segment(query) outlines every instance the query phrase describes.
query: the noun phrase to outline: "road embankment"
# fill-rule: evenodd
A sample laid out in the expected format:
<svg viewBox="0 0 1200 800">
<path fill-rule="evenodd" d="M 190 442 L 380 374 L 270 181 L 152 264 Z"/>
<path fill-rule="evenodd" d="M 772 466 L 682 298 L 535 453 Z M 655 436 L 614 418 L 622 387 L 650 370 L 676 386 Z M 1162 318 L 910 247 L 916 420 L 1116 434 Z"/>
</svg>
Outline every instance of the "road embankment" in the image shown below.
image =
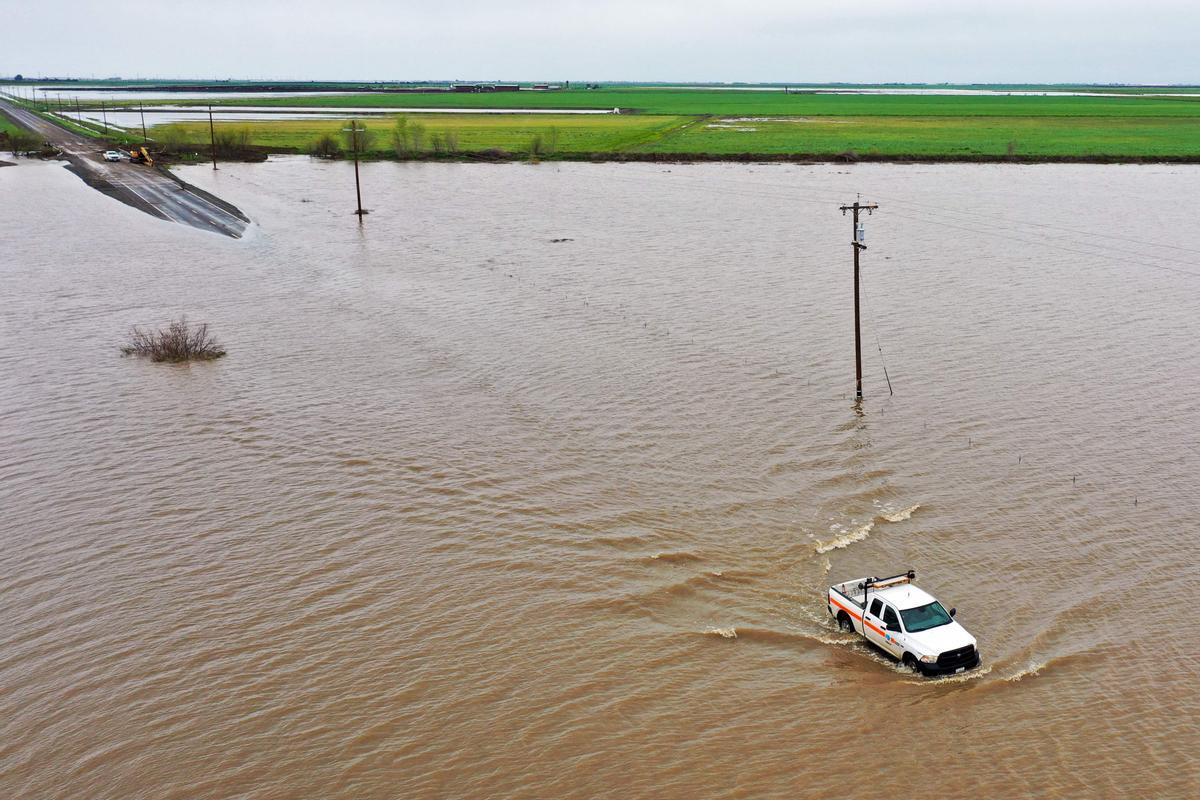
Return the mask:
<svg viewBox="0 0 1200 800">
<path fill-rule="evenodd" d="M 74 173 L 90 186 L 107 195 L 158 218 L 183 224 L 234 238 L 241 238 L 250 220 L 235 206 L 184 182 L 166 170 L 125 162 L 108 162 L 103 159 L 100 142 L 70 131 L 41 116 L 0 99 L 0 112 L 16 124 L 41 137 L 60 151 Z"/>
</svg>

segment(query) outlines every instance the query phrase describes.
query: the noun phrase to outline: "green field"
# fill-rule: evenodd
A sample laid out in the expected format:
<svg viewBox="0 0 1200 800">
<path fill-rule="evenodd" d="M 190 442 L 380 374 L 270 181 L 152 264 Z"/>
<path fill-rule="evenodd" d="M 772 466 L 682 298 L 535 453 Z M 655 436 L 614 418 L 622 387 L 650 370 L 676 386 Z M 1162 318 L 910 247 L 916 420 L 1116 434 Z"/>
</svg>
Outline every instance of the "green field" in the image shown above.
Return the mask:
<svg viewBox="0 0 1200 800">
<path fill-rule="evenodd" d="M 538 157 L 583 158 L 857 158 L 955 160 L 1004 159 L 1033 160 L 1072 159 L 1103 161 L 1171 160 L 1200 161 L 1200 94 L 1152 98 L 1153 87 L 1112 87 L 1099 97 L 823 94 L 774 91 L 616 86 L 595 90 L 445 93 L 326 94 L 300 97 L 214 98 L 214 105 L 247 105 L 282 111 L 295 107 L 405 109 L 404 116 L 427 130 L 423 144 L 403 157 L 487 154 L 493 157 L 524 157 L 536 149 Z M 217 123 L 221 130 L 247 130 L 250 143 L 263 151 L 306 152 L 321 134 L 338 133 L 345 121 L 283 119 Z M 209 139 L 206 122 L 158 126 L 154 138 L 185 140 L 201 150 Z M 372 157 L 395 157 L 390 135 L 396 116 L 369 117 L 374 136 Z M 621 108 L 621 114 L 588 115 L 520 113 L 523 109 L 606 110 Z M 502 110 L 495 114 L 453 113 L 458 108 Z M 1061 89 L 1067 87 L 1011 87 Z"/>
<path fill-rule="evenodd" d="M 653 142 L 648 149 L 658 153 L 729 155 L 748 153 L 765 155 L 798 154 L 825 156 L 853 152 L 861 156 L 904 156 L 969 159 L 988 156 L 1109 158 L 1200 158 L 1200 119 L 1129 117 L 888 117 L 800 118 L 709 118 L 675 131 Z"/>
<path fill-rule="evenodd" d="M 0 114 L 0 134 L 6 134 L 16 132 L 20 129 L 5 117 Z"/>
<path fill-rule="evenodd" d="M 558 153 L 609 153 L 644 148 L 687 122 L 690 118 L 650 115 L 632 117 L 577 115 L 536 115 L 423 114 L 406 116 L 410 126 L 419 125 L 424 128 L 422 151 L 433 151 L 435 137 L 452 133 L 459 151 L 468 153 L 495 150 L 513 154 L 529 153 L 534 137 L 541 137 L 545 149 L 553 146 Z M 217 132 L 248 131 L 252 145 L 278 151 L 305 152 L 321 134 L 331 134 L 344 141 L 342 131 L 350 123 L 339 120 L 297 120 L 257 121 L 251 122 L 222 122 L 217 124 Z M 371 135 L 371 154 L 377 157 L 394 155 L 392 140 L 395 118 L 369 120 L 365 124 Z M 154 128 L 156 138 L 167 135 L 166 128 L 181 132 L 187 140 L 202 145 L 209 140 L 208 122 L 187 122 Z"/>
<path fill-rule="evenodd" d="M 452 135 L 459 153 L 498 151 L 519 156 L 530 153 L 535 136 L 541 138 L 543 157 L 622 156 L 629 157 L 833 157 L 852 152 L 859 157 L 948 159 L 953 160 L 1012 157 L 1032 160 L 1070 158 L 1102 160 L 1165 159 L 1200 160 L 1200 118 L 1158 117 L 954 117 L 950 116 L 750 117 L 637 115 L 611 116 L 500 114 L 408 114 L 408 124 L 424 126 L 421 152 L 433 152 L 437 137 Z M 218 122 L 218 132 L 247 131 L 251 145 L 275 152 L 305 152 L 322 133 L 338 136 L 347 123 L 339 120 Z M 373 157 L 394 157 L 391 132 L 395 117 L 369 119 Z M 189 122 L 156 128 L 152 136 L 165 139 L 169 128 L 202 149 L 208 139 L 207 122 Z"/>
<path fill-rule="evenodd" d="M 333 94 L 299 98 L 264 98 L 252 101 L 253 105 L 281 109 L 298 106 L 329 108 L 421 108 L 430 110 L 462 108 L 523 109 L 622 109 L 621 115 L 594 117 L 513 114 L 487 115 L 420 113 L 408 115 L 435 130 L 457 130 L 461 151 L 496 149 L 523 154 L 534 134 L 556 126 L 559 156 L 620 153 L 627 157 L 832 157 L 851 152 L 861 157 L 952 159 L 1006 158 L 1155 159 L 1200 159 L 1200 96 L 1163 98 L 1142 96 L 1132 87 L 1104 97 L 789 94 L 773 91 L 625 87 L 594 90 L 578 89 L 545 92 L 445 93 L 354 95 Z M 253 141 L 263 146 L 302 150 L 316 135 L 316 123 L 253 122 Z M 388 150 L 387 136 L 375 142 L 381 156 Z M 244 98 L 220 102 L 246 105 Z M 392 123 L 380 120 L 372 124 L 386 128 Z M 196 135 L 201 126 L 192 126 L 189 135 Z"/>
</svg>

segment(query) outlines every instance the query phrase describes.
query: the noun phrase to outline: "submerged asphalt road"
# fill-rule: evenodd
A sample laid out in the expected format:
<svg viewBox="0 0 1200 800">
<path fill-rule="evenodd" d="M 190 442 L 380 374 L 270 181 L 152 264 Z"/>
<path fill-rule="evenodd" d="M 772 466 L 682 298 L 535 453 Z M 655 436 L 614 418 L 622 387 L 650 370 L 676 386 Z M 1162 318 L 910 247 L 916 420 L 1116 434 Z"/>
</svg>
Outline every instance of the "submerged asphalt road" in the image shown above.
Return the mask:
<svg viewBox="0 0 1200 800">
<path fill-rule="evenodd" d="M 127 162 L 105 162 L 102 157 L 102 144 L 98 141 L 72 132 L 50 122 L 44 118 L 0 99 L 0 112 L 61 150 L 75 172 L 88 184 L 113 197 L 157 217 L 236 238 L 242 235 L 249 221 L 236 207 L 183 182 L 160 169 Z"/>
</svg>

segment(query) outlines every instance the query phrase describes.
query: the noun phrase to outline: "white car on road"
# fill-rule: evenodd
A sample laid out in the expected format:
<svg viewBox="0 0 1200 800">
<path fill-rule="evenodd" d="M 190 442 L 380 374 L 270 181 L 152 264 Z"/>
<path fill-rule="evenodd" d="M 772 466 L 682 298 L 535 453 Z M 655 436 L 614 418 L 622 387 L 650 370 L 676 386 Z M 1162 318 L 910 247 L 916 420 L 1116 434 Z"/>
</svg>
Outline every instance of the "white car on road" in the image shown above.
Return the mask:
<svg viewBox="0 0 1200 800">
<path fill-rule="evenodd" d="M 866 577 L 833 585 L 827 590 L 827 608 L 843 630 L 860 634 L 870 643 L 907 666 L 926 675 L 942 675 L 960 673 L 978 666 L 980 662 L 976 639 L 954 620 L 956 609 L 947 610 L 934 597 L 914 585 L 915 572 L 911 571 L 887 578 Z"/>
<path fill-rule="evenodd" d="M 111 150 L 104 152 L 103 156 L 106 161 L 112 162 L 116 162 L 121 160 L 121 155 L 118 151 L 114 150 Z"/>
</svg>

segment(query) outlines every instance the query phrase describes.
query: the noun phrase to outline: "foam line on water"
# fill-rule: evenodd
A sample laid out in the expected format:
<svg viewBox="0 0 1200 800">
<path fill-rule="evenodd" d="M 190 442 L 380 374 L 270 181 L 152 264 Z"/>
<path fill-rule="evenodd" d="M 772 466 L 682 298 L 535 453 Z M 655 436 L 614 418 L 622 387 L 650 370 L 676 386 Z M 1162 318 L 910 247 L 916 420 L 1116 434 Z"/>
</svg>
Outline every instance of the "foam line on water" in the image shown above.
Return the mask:
<svg viewBox="0 0 1200 800">
<path fill-rule="evenodd" d="M 843 549 L 856 542 L 864 540 L 869 536 L 875 525 L 874 519 L 859 527 L 844 531 L 827 542 L 818 542 L 815 553 L 824 554 L 836 549 Z"/>
<path fill-rule="evenodd" d="M 897 512 L 885 512 L 879 516 L 885 521 L 894 523 L 907 520 L 911 518 L 912 514 L 920 508 L 920 504 L 914 504 Z"/>
<path fill-rule="evenodd" d="M 885 510 L 861 526 L 849 529 L 845 529 L 840 526 L 835 526 L 831 531 L 838 532 L 836 536 L 828 541 L 818 542 L 815 550 L 816 554 L 824 554 L 836 549 L 843 549 L 870 536 L 877 522 L 895 523 L 907 520 L 920 508 L 920 504 L 914 504 L 897 511 L 889 511 Z"/>
</svg>

